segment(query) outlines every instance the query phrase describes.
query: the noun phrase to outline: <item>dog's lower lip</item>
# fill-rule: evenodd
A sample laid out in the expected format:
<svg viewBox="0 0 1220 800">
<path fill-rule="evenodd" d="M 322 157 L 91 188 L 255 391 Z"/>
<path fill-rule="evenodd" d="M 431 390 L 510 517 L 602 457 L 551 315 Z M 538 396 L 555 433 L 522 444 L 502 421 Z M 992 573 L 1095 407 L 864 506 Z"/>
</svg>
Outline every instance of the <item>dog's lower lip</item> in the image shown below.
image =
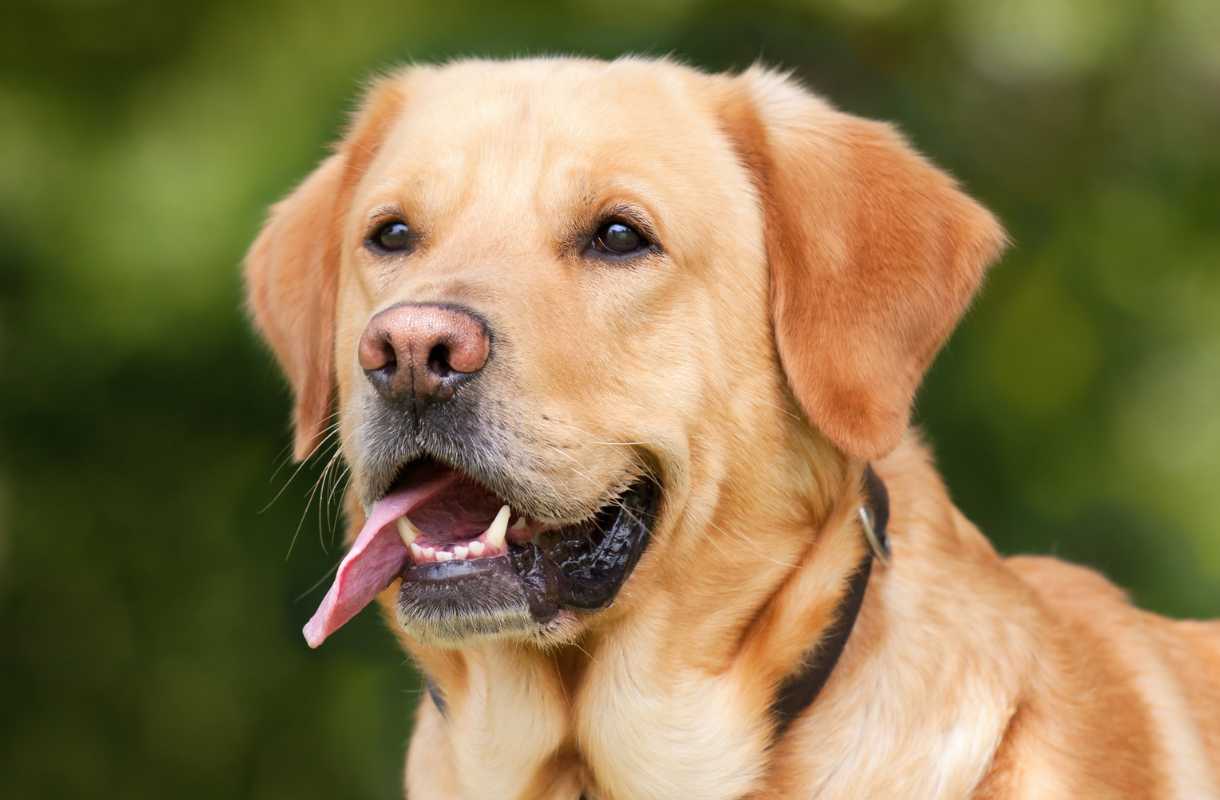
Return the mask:
<svg viewBox="0 0 1220 800">
<path fill-rule="evenodd" d="M 489 571 L 509 562 L 507 554 L 494 557 L 461 561 L 434 562 L 419 564 L 411 564 L 404 569 L 401 579 L 415 583 L 441 583 L 474 579 L 484 575 Z"/>
</svg>

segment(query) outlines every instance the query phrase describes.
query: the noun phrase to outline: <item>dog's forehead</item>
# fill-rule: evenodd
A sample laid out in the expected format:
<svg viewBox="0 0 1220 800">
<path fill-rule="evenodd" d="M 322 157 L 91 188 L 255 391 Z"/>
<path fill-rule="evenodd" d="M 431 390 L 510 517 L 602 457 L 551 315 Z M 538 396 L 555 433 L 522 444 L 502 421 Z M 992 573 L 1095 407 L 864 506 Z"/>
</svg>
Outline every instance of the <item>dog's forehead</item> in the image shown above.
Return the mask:
<svg viewBox="0 0 1220 800">
<path fill-rule="evenodd" d="M 407 71 L 403 76 L 405 102 L 401 129 L 417 136 L 426 130 L 442 140 L 462 142 L 464 133 L 476 136 L 493 130 L 505 135 L 562 137 L 566 134 L 588 142 L 667 129 L 697 113 L 693 96 L 698 74 L 665 62 L 601 62 L 572 59 L 545 59 L 508 62 L 462 62 L 446 67 Z M 438 123 L 448 123 L 448 131 L 438 129 Z"/>
<path fill-rule="evenodd" d="M 673 179 L 673 173 L 723 145 L 713 120 L 702 103 L 698 73 L 667 63 L 600 62 L 560 59 L 512 62 L 463 62 L 446 67 L 409 70 L 397 78 L 402 101 L 370 171 L 380 182 L 417 181 L 435 190 L 445 183 L 468 190 L 477 185 L 522 186 L 522 179 L 548 176 L 573 189 L 593 174 L 630 175 L 646 163 L 648 173 L 659 180 Z"/>
</svg>

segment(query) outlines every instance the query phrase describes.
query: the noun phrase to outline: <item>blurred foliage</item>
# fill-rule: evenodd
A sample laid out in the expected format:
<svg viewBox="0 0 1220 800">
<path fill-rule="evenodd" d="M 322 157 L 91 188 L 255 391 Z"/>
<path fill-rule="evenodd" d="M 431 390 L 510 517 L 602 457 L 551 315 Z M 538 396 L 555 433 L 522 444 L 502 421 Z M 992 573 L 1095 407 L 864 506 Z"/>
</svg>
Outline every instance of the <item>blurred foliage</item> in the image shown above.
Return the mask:
<svg viewBox="0 0 1220 800">
<path fill-rule="evenodd" d="M 1004 551 L 1050 552 L 1101 567 L 1146 607 L 1178 615 L 1220 615 L 1220 318 L 1220 32 L 1214 0 L 1091 0 L 720 2 L 409 3 L 139 3 L 114 0 L 9 0 L 0 34 L 0 568 L 0 781 L 6 797 L 395 797 L 417 681 L 374 614 L 364 614 L 321 652 L 308 652 L 298 633 L 338 552 L 327 513 L 302 512 L 320 466 L 310 465 L 260 514 L 286 483 L 287 393 L 242 316 L 238 264 L 267 207 L 317 163 L 369 72 L 406 61 L 479 54 L 670 52 L 709 69 L 742 68 L 758 58 L 791 68 L 847 110 L 892 120 L 1006 221 L 1016 244 L 930 377 L 918 409 L 958 503 Z"/>
</svg>

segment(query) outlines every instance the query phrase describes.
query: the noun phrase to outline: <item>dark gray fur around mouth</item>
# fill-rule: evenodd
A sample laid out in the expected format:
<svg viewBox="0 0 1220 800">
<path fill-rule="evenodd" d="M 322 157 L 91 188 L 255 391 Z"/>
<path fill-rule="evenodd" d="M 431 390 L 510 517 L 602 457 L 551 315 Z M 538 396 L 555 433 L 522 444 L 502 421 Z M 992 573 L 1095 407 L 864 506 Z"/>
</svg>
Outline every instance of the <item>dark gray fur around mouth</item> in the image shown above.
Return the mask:
<svg viewBox="0 0 1220 800">
<path fill-rule="evenodd" d="M 403 468 L 421 459 L 429 459 L 459 471 L 508 503 L 514 511 L 535 519 L 577 519 L 592 515 L 597 510 L 558 493 L 544 481 L 522 478 L 532 474 L 546 474 L 548 466 L 518 441 L 505 421 L 509 415 L 494 399 L 477 395 L 478 381 L 471 385 L 464 385 L 449 402 L 431 408 L 417 424 L 409 424 L 412 418 L 400 408 L 378 401 L 367 404 L 360 436 L 364 446 L 360 459 L 363 476 L 360 498 L 367 508 L 387 492 Z"/>
<path fill-rule="evenodd" d="M 660 497 L 659 489 L 649 476 L 639 480 L 588 523 L 541 534 L 538 541 L 521 545 L 510 543 L 508 554 L 492 558 L 411 565 L 404 573 L 398 600 L 398 618 L 403 627 L 424 640 L 449 641 L 514 632 L 529 632 L 553 620 L 562 609 L 589 611 L 609 606 L 633 570 L 650 539 Z"/>
</svg>

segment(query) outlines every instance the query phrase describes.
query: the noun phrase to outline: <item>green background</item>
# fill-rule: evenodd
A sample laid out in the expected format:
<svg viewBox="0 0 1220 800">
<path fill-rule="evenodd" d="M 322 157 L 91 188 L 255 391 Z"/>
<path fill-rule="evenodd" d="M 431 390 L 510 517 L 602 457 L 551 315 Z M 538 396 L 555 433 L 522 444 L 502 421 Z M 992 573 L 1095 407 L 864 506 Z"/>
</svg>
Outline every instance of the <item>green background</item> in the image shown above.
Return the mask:
<svg viewBox="0 0 1220 800">
<path fill-rule="evenodd" d="M 917 410 L 957 501 L 1002 550 L 1053 553 L 1100 567 L 1147 607 L 1176 615 L 1220 615 L 1220 113 L 1220 32 L 1214 0 L 933 2 L 574 2 L 547 4 L 213 2 L 147 3 L 9 1 L 0 30 L 0 760 L 0 793 L 7 797 L 394 798 L 417 682 L 375 615 L 365 614 L 317 653 L 306 650 L 298 631 L 321 594 L 308 591 L 338 557 L 330 516 L 305 500 L 322 467 L 310 464 L 261 515 L 286 482 L 288 393 L 243 316 L 237 266 L 267 207 L 322 158 L 369 71 L 405 62 L 478 54 L 669 52 L 709 69 L 743 68 L 757 58 L 791 68 L 845 109 L 894 121 L 1006 222 L 1016 243 L 930 376 Z"/>
</svg>

